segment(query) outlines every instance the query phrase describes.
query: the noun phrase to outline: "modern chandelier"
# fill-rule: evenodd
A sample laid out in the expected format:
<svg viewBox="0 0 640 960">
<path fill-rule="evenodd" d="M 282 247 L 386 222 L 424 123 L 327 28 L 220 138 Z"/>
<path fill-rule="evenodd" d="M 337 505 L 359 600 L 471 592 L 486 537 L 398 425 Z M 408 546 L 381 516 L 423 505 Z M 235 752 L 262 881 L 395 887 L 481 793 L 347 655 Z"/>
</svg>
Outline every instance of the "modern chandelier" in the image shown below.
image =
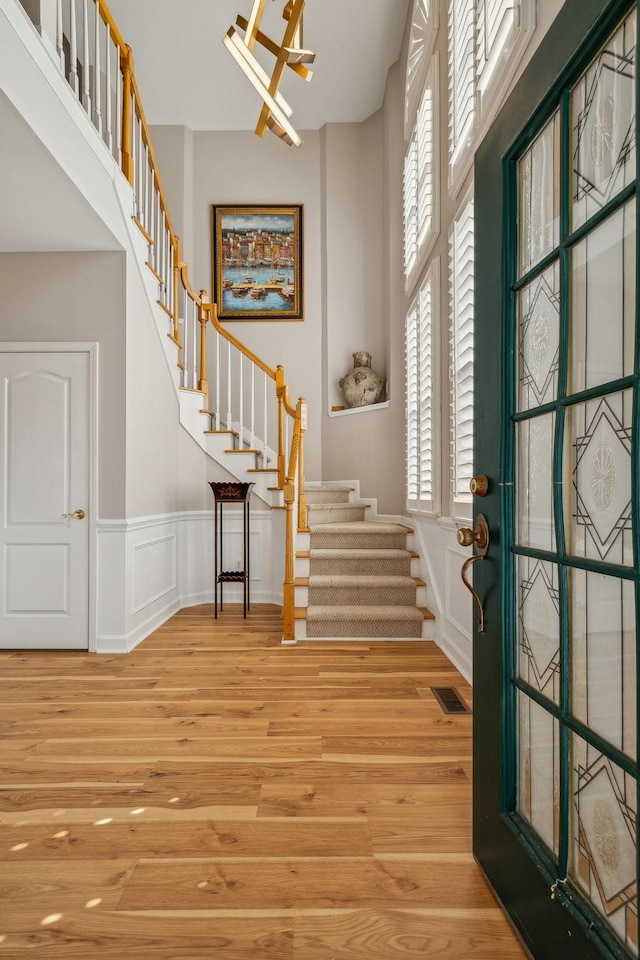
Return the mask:
<svg viewBox="0 0 640 960">
<path fill-rule="evenodd" d="M 314 62 L 316 54 L 302 47 L 302 16 L 305 0 L 289 0 L 284 4 L 283 15 L 286 25 L 282 42 L 278 43 L 261 31 L 260 27 L 267 0 L 254 0 L 249 20 L 239 14 L 235 22 L 244 32 L 243 38 L 235 27 L 231 27 L 223 39 L 225 45 L 262 99 L 263 105 L 255 131 L 257 135 L 263 137 L 267 127 L 277 136 L 290 145 L 300 146 L 302 141 L 289 120 L 293 111 L 279 91 L 280 82 L 287 66 L 303 80 L 310 81 L 312 73 L 306 65 Z M 256 58 L 253 52 L 256 42 L 276 58 L 271 78 Z"/>
</svg>

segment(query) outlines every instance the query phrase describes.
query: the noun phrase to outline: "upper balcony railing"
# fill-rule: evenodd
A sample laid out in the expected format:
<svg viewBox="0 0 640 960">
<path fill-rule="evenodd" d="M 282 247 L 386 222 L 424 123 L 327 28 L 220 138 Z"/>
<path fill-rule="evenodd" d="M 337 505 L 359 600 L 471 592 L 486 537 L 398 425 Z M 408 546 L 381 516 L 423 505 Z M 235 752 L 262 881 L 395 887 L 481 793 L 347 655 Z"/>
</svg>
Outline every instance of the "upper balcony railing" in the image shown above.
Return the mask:
<svg viewBox="0 0 640 960">
<path fill-rule="evenodd" d="M 263 468 L 277 469 L 277 486 L 283 492 L 286 515 L 286 539 L 284 565 L 283 640 L 294 640 L 294 556 L 295 530 L 306 530 L 306 500 L 304 492 L 304 437 L 306 426 L 306 402 L 301 399 L 293 406 L 282 366 L 272 370 L 218 322 L 216 304 L 209 301 L 205 291 L 195 292 L 189 280 L 187 264 L 182 261 L 180 243 L 174 231 L 136 79 L 132 51 L 125 42 L 104 0 L 56 0 L 56 49 L 61 71 L 104 143 L 132 187 L 133 205 L 132 218 L 148 244 L 147 266 L 158 283 L 158 305 L 167 318 L 167 335 L 175 345 L 180 387 L 202 392 L 212 429 L 233 432 L 239 449 L 259 450 Z"/>
</svg>

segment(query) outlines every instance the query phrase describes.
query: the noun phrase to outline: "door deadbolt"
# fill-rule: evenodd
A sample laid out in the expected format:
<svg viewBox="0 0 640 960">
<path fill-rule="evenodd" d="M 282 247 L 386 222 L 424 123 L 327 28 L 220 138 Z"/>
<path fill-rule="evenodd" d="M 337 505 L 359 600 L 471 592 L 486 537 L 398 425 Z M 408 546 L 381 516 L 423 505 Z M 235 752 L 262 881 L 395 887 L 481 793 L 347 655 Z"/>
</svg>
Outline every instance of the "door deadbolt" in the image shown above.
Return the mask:
<svg viewBox="0 0 640 960">
<path fill-rule="evenodd" d="M 479 475 L 472 478 L 470 482 L 470 492 L 477 496 L 483 497 L 487 495 L 489 481 L 485 475 Z"/>
</svg>

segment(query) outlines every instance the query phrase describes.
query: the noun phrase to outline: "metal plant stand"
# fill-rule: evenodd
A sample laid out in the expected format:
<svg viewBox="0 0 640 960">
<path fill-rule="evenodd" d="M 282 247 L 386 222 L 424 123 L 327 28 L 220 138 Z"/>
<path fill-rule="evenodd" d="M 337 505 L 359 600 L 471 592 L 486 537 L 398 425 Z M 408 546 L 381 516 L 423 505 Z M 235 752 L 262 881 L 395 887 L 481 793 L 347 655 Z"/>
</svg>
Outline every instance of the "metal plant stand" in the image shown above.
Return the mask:
<svg viewBox="0 0 640 960">
<path fill-rule="evenodd" d="M 218 618 L 218 589 L 220 596 L 219 604 L 221 613 L 223 609 L 223 584 L 231 582 L 243 583 L 243 614 L 245 618 L 250 607 L 249 583 L 250 579 L 250 518 L 249 503 L 250 491 L 254 484 L 239 482 L 210 482 L 215 501 L 215 522 L 214 545 L 215 564 L 214 583 L 214 617 Z M 243 504 L 243 569 L 224 571 L 223 550 L 223 507 L 230 503 Z"/>
</svg>

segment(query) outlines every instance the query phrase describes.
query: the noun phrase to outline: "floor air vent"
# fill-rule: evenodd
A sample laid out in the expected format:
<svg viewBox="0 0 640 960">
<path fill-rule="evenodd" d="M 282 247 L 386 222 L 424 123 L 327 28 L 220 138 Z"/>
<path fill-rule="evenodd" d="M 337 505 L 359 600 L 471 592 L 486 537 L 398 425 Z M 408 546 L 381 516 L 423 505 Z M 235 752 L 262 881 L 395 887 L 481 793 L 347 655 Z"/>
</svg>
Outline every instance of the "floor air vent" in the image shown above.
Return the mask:
<svg viewBox="0 0 640 960">
<path fill-rule="evenodd" d="M 440 704 L 444 712 L 448 714 L 461 713 L 471 713 L 471 710 L 455 688 L 444 687 L 438 688 L 431 688 L 431 691 Z"/>
</svg>

